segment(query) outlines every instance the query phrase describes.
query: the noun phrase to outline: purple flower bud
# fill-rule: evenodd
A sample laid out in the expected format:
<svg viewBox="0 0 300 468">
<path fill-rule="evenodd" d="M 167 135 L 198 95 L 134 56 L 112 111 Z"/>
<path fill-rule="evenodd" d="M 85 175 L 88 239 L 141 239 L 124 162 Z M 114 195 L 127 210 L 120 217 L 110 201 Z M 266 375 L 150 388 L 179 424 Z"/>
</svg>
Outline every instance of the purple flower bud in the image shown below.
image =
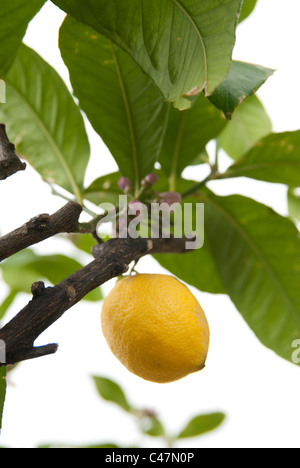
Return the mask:
<svg viewBox="0 0 300 468">
<path fill-rule="evenodd" d="M 135 201 L 130 202 L 128 206 L 128 214 L 131 218 L 132 215 L 133 217 L 140 216 L 146 216 L 148 208 L 147 207 L 144 203 L 138 200 L 133 200 Z"/>
<path fill-rule="evenodd" d="M 150 174 L 149 174 L 143 179 L 142 184 L 145 187 L 149 188 L 155 185 L 158 180 L 158 178 L 156 174 L 152 173 Z"/>
<path fill-rule="evenodd" d="M 172 205 L 176 203 L 181 203 L 182 199 L 182 197 L 179 193 L 175 192 L 166 192 L 161 194 L 160 193 L 161 199 L 161 203 L 165 203 L 171 206 Z"/>
<path fill-rule="evenodd" d="M 132 190 L 133 186 L 132 181 L 127 177 L 121 177 L 118 182 L 118 185 L 121 190 L 125 193 L 127 194 L 128 193 Z"/>
<path fill-rule="evenodd" d="M 142 203 L 140 200 L 136 199 L 132 201 L 130 201 L 129 206 L 131 206 Z"/>
<path fill-rule="evenodd" d="M 139 200 L 134 200 L 130 202 L 128 206 L 133 209 L 133 210 L 142 212 L 143 210 L 144 204 Z"/>
</svg>

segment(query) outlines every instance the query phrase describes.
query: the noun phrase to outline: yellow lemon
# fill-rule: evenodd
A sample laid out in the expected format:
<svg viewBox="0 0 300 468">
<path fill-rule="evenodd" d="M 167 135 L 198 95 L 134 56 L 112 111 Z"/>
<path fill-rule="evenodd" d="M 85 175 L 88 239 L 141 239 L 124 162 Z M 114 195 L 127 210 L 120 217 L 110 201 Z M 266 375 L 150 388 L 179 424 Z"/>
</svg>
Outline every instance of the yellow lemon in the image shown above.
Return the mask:
<svg viewBox="0 0 300 468">
<path fill-rule="evenodd" d="M 189 374 L 204 369 L 209 345 L 209 326 L 204 313 L 198 301 L 188 288 L 174 277 L 157 274 L 137 274 L 139 275 L 125 277 L 117 282 L 115 286 L 104 301 L 101 318 L 103 334 L 112 352 L 129 371 L 146 380 L 159 383 L 171 382 L 182 378 Z"/>
</svg>

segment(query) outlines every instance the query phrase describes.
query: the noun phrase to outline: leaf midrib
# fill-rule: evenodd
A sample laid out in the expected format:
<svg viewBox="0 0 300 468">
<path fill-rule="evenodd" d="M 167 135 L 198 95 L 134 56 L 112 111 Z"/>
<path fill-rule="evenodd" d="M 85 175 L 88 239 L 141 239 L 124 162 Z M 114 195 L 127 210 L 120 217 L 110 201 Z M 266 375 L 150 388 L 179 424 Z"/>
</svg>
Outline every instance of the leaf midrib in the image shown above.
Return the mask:
<svg viewBox="0 0 300 468">
<path fill-rule="evenodd" d="M 275 161 L 275 160 L 267 162 L 252 164 L 253 165 L 248 165 L 235 167 L 235 165 L 231 166 L 232 167 L 228 169 L 228 173 L 231 177 L 234 176 L 238 175 L 241 173 L 249 172 L 257 170 L 270 168 L 278 166 L 289 166 L 300 165 L 300 161 L 299 159 L 297 160 L 293 160 Z"/>
<path fill-rule="evenodd" d="M 138 152 L 137 145 L 136 136 L 132 114 L 130 107 L 128 94 L 126 88 L 123 78 L 120 64 L 112 42 L 111 40 L 110 42 L 112 54 L 114 60 L 119 81 L 122 95 L 126 114 L 127 118 L 127 122 L 129 129 L 130 138 L 132 150 L 134 166 L 134 173 L 135 179 L 134 183 L 135 191 L 135 195 L 138 195 L 139 189 L 140 177 L 138 156 Z"/>
<path fill-rule="evenodd" d="M 175 5 L 176 5 L 178 9 L 180 9 L 187 18 L 192 25 L 196 32 L 200 40 L 204 56 L 204 62 L 205 78 L 205 82 L 204 86 L 205 88 L 207 84 L 208 74 L 208 60 L 206 46 L 200 30 L 197 24 L 191 15 L 188 11 L 181 3 L 179 0 L 172 0 L 174 4 Z"/>
<path fill-rule="evenodd" d="M 209 202 L 212 205 L 228 220 L 241 235 L 245 240 L 264 267 L 266 271 L 275 285 L 275 287 L 280 293 L 290 310 L 292 311 L 296 321 L 300 324 L 300 317 L 298 312 L 277 275 L 274 271 L 268 260 L 263 253 L 260 248 L 255 242 L 242 225 L 238 223 L 236 219 L 227 211 L 206 195 L 202 194 L 203 198 Z"/>
<path fill-rule="evenodd" d="M 70 168 L 67 163 L 62 153 L 50 132 L 39 117 L 35 110 L 30 104 L 26 98 L 14 84 L 6 76 L 6 82 L 20 98 L 26 106 L 29 111 L 33 116 L 37 124 L 41 131 L 49 142 L 56 157 L 63 169 L 70 183 L 76 197 L 78 203 L 82 204 L 82 198 L 81 191 L 74 178 Z"/>
</svg>

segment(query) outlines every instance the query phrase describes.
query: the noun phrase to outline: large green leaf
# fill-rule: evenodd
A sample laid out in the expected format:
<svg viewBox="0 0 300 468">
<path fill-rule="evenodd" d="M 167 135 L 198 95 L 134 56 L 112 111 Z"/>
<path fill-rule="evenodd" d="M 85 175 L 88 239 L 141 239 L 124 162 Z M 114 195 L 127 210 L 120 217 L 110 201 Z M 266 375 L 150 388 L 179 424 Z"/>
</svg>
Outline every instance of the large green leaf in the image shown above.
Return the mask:
<svg viewBox="0 0 300 468">
<path fill-rule="evenodd" d="M 201 291 L 216 294 L 225 294 L 224 286 L 222 284 L 210 246 L 206 239 L 203 246 L 201 249 L 195 250 L 184 255 L 178 255 L 174 254 L 166 255 L 167 254 L 155 255 L 155 258 L 161 266 L 183 281 L 195 287 Z"/>
<path fill-rule="evenodd" d="M 237 107 L 256 92 L 274 72 L 274 70 L 265 68 L 261 66 L 237 61 L 233 61 L 228 75 L 224 81 L 216 88 L 214 92 L 209 98 L 209 99 L 217 108 L 222 110 L 227 118 L 231 119 L 233 113 Z"/>
<path fill-rule="evenodd" d="M 14 294 L 18 292 L 30 293 L 30 287 L 34 282 L 42 280 L 47 280 L 53 285 L 57 284 L 83 267 L 83 265 L 69 257 L 60 255 L 39 256 L 29 249 L 27 249 L 4 261 L 1 265 L 2 276 L 4 280 Z M 99 288 L 86 296 L 85 300 L 94 301 L 100 301 L 102 296 Z"/>
<path fill-rule="evenodd" d="M 291 361 L 291 348 L 293 341 L 300 337 L 300 242 L 299 233 L 294 224 L 286 218 L 282 217 L 269 208 L 252 200 L 241 196 L 219 197 L 209 193 L 201 193 L 198 198 L 206 204 L 206 237 L 216 262 L 219 274 L 226 289 L 237 308 L 251 328 L 264 345 L 268 347 L 287 360 Z"/>
<path fill-rule="evenodd" d="M 271 134 L 256 144 L 254 148 L 229 168 L 229 175 L 233 177 L 247 177 L 274 183 L 286 184 L 293 187 L 300 186 L 300 131 Z"/>
<path fill-rule="evenodd" d="M 203 89 L 209 94 L 220 84 L 227 74 L 230 65 L 232 51 L 235 41 L 235 30 L 237 23 L 237 16 L 241 6 L 241 0 L 204 0 L 200 1 L 188 0 L 126 0 L 120 2 L 102 0 L 53 0 L 55 4 L 78 20 L 90 26 L 113 41 L 131 55 L 147 75 L 151 77 L 167 101 L 174 102 L 176 107 L 182 109 L 190 107 L 190 101 L 184 94 L 193 91 L 199 92 Z"/>
<path fill-rule="evenodd" d="M 272 123 L 263 106 L 259 99 L 255 95 L 250 97 L 242 104 L 238 107 L 232 117 L 232 119 L 221 134 L 219 138 L 219 146 L 224 149 L 229 156 L 233 159 L 236 160 L 244 156 L 258 141 L 272 132 Z"/>
<path fill-rule="evenodd" d="M 176 178 L 180 176 L 183 170 L 197 158 L 204 150 L 208 142 L 218 136 L 225 126 L 226 122 L 221 112 L 214 107 L 203 94 L 197 100 L 191 109 L 181 112 L 174 108 L 170 108 L 169 120 L 162 150 L 159 160 L 163 169 L 173 182 L 173 189 L 175 189 Z"/>
<path fill-rule="evenodd" d="M 128 55 L 109 40 L 87 26 L 68 16 L 60 31 L 60 47 L 63 58 L 69 70 L 74 92 L 78 99 L 82 108 L 95 129 L 100 135 L 110 150 L 118 165 L 122 174 L 132 179 L 138 189 L 142 178 L 153 170 L 156 161 L 160 152 L 167 121 L 168 111 L 168 106 L 161 98 L 160 94 L 151 81 Z"/>
<path fill-rule="evenodd" d="M 180 433 L 177 437 L 177 439 L 196 437 L 204 434 L 215 429 L 221 425 L 225 418 L 225 415 L 222 413 L 212 413 L 210 414 L 200 415 L 193 418 Z"/>
<path fill-rule="evenodd" d="M 26 31 L 28 24 L 41 8 L 46 0 L 10 0 L 8 1 L 2 0 L 0 11 L 0 45 L 1 43 L 0 52 L 0 77 L 7 73 L 13 62 Z"/>
<path fill-rule="evenodd" d="M 13 66 L 5 77 L 7 92 L 7 103 L 0 106 L 0 120 L 6 124 L 9 137 L 16 145 L 18 153 L 30 163 L 46 181 L 54 183 L 76 195 L 77 200 L 81 201 L 85 172 L 89 158 L 90 150 L 82 116 L 66 86 L 55 70 L 48 65 L 38 54 L 22 44 Z"/>
<path fill-rule="evenodd" d="M 2 428 L 2 423 L 4 406 L 6 394 L 6 367 L 4 366 L 2 367 L 0 367 L 0 432 Z"/>
</svg>

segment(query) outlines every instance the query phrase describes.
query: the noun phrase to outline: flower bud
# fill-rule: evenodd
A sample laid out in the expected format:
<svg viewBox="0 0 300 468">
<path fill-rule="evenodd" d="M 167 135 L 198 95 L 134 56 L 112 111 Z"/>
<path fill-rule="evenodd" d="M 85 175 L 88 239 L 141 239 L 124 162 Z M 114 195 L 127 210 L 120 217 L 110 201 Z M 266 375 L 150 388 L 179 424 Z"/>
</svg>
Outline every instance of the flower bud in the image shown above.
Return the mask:
<svg viewBox="0 0 300 468">
<path fill-rule="evenodd" d="M 155 185 L 158 179 L 157 175 L 153 173 L 152 173 L 150 174 L 149 174 L 144 178 L 142 182 L 142 186 L 145 188 L 149 188 Z"/>
<path fill-rule="evenodd" d="M 166 192 L 161 194 L 160 193 L 161 199 L 161 203 L 165 203 L 169 205 L 170 206 L 176 203 L 181 203 L 182 199 L 182 197 L 179 193 L 175 192 Z"/>
<path fill-rule="evenodd" d="M 133 186 L 132 181 L 127 177 L 121 177 L 118 182 L 118 185 L 121 190 L 126 194 L 127 194 L 132 190 Z"/>
<path fill-rule="evenodd" d="M 144 207 L 144 204 L 139 200 L 134 200 L 130 202 L 128 206 L 130 210 L 131 207 L 133 211 L 138 212 L 136 211 L 142 212 Z"/>
</svg>

